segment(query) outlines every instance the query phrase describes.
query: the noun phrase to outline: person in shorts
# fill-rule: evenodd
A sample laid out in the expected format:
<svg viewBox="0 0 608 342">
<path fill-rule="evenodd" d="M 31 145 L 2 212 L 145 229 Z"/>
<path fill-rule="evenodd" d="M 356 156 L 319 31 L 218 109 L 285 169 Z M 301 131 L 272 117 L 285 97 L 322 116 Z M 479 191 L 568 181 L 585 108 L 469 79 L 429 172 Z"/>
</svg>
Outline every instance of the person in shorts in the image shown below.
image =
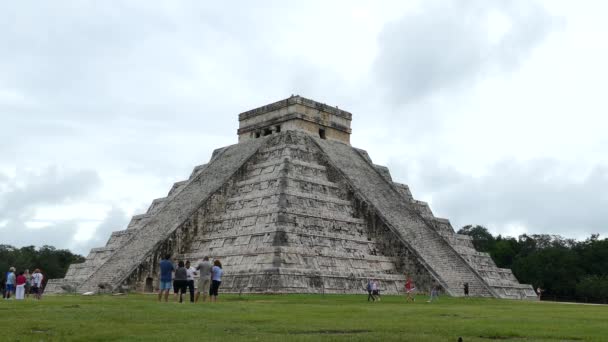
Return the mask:
<svg viewBox="0 0 608 342">
<path fill-rule="evenodd" d="M 5 293 L 6 291 L 6 297 L 5 299 L 9 300 L 11 296 L 11 292 L 14 296 L 15 292 L 15 286 L 16 282 L 15 267 L 10 267 L 9 270 L 6 275 L 6 288 Z"/>
<path fill-rule="evenodd" d="M 41 272 L 40 269 L 35 269 L 33 274 L 32 275 L 32 286 L 31 291 L 35 298 L 39 300 L 41 299 L 42 291 L 42 284 L 44 277 Z"/>
<path fill-rule="evenodd" d="M 187 286 L 187 270 L 183 261 L 179 261 L 178 263 L 178 267 L 175 271 L 174 285 L 179 293 L 178 300 L 179 298 L 179 303 L 183 303 L 183 295 L 185 294 Z"/>
<path fill-rule="evenodd" d="M 221 284 L 221 280 L 223 273 L 222 265 L 221 264 L 220 260 L 216 259 L 213 264 L 212 271 L 211 270 L 212 276 L 212 280 L 209 294 L 212 302 L 217 302 L 217 300 L 219 288 Z"/>
<path fill-rule="evenodd" d="M 166 255 L 163 260 L 159 263 L 160 269 L 160 275 L 159 292 L 158 299 L 160 302 L 164 292 L 165 302 L 168 302 L 168 298 L 171 287 L 172 277 L 172 273 L 174 270 L 174 266 L 170 260 L 170 255 Z"/>
<path fill-rule="evenodd" d="M 195 301 L 198 302 L 201 292 L 203 297 L 203 302 L 205 302 L 210 291 L 211 279 L 211 271 L 213 266 L 209 260 L 209 256 L 205 256 L 202 262 L 200 262 L 196 268 L 199 273 L 198 290 L 196 294 L 196 298 Z"/>
</svg>

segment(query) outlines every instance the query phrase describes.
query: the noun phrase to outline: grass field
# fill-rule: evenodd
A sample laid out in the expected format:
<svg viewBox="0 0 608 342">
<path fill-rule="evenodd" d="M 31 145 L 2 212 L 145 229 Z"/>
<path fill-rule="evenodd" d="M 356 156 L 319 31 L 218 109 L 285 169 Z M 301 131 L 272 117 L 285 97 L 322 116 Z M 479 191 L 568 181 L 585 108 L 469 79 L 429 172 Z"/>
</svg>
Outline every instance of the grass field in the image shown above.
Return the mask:
<svg viewBox="0 0 608 342">
<path fill-rule="evenodd" d="M 0 301 L 0 341 L 115 341 L 124 340 L 147 341 L 228 340 L 293 341 L 343 340 L 408 341 L 457 341 L 460 336 L 466 341 L 608 341 L 608 306 L 598 306 L 472 298 L 468 299 L 442 297 L 438 302 L 426 303 L 426 297 L 419 296 L 415 303 L 405 303 L 403 297 L 383 296 L 381 302 L 367 303 L 365 295 L 249 295 L 240 297 L 236 295 L 222 295 L 218 303 L 190 304 L 158 303 L 155 296 L 134 294 L 121 296 L 47 296 L 41 301 Z"/>
</svg>

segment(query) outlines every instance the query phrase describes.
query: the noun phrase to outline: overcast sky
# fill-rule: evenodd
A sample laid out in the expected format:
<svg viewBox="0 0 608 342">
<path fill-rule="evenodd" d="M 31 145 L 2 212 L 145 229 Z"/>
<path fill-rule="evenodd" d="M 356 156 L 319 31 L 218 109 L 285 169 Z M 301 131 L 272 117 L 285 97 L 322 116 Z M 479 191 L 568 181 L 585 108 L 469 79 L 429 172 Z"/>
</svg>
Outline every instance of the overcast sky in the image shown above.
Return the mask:
<svg viewBox="0 0 608 342">
<path fill-rule="evenodd" d="M 188 178 L 193 167 L 207 162 L 213 149 L 236 143 L 237 113 L 297 94 L 353 112 L 352 145 L 367 150 L 375 163 L 389 166 L 394 180 L 408 184 L 417 199 L 428 201 L 436 216 L 449 218 L 456 230 L 466 224 L 485 224 L 494 234 L 510 235 L 548 233 L 583 239 L 593 233 L 608 234 L 608 108 L 606 97 L 608 74 L 608 23 L 605 18 L 608 7 L 604 1 L 345 1 L 235 1 L 228 5 L 207 1 L 4 1 L 0 6 L 0 243 L 19 246 L 48 244 L 86 254 L 91 247 L 104 245 L 111 231 L 124 229 L 131 215 L 144 212 L 154 198 L 164 197 L 174 182 Z"/>
</svg>

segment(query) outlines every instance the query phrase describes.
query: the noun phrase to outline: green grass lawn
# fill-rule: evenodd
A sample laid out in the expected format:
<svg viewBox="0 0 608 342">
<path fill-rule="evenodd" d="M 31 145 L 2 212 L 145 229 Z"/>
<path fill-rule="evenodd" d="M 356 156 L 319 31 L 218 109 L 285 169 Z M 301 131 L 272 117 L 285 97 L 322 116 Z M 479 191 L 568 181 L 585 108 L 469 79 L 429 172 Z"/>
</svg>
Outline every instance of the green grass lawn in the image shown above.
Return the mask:
<svg viewBox="0 0 608 342">
<path fill-rule="evenodd" d="M 337 340 L 416 341 L 456 341 L 460 335 L 464 341 L 514 340 L 519 341 L 608 341 L 608 306 L 599 306 L 471 298 L 467 299 L 442 297 L 438 302 L 426 303 L 426 297 L 419 296 L 415 303 L 406 303 L 403 297 L 383 296 L 381 302 L 367 303 L 366 296 L 344 295 L 221 295 L 220 302 L 199 304 L 158 303 L 155 296 L 133 294 L 122 296 L 47 296 L 41 301 L 0 301 L 0 341 L 67 341 L 71 340 L 102 341 L 135 340 L 139 341 L 222 340 L 299 341 Z"/>
</svg>

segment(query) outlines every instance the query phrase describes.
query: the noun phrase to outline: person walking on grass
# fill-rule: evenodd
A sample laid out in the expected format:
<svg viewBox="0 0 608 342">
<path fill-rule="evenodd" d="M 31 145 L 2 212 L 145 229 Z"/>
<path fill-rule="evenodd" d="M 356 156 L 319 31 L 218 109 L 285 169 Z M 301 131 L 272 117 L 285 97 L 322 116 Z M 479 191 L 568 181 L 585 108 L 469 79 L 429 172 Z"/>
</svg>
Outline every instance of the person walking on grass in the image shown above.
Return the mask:
<svg viewBox="0 0 608 342">
<path fill-rule="evenodd" d="M 15 299 L 17 300 L 21 300 L 25 299 L 25 286 L 27 282 L 27 280 L 24 274 L 25 272 L 23 271 L 22 270 L 16 278 L 16 292 Z"/>
<path fill-rule="evenodd" d="M 464 296 L 468 298 L 469 296 L 469 283 L 467 282 L 465 282 L 463 286 L 464 294 Z"/>
<path fill-rule="evenodd" d="M 41 300 L 42 290 L 42 285 L 44 277 L 40 270 L 41 269 L 35 269 L 33 274 L 32 275 L 32 293 L 37 300 Z"/>
<path fill-rule="evenodd" d="M 371 278 L 368 280 L 366 288 L 368 292 L 368 297 L 367 299 L 369 303 L 370 299 L 373 301 L 377 300 L 376 299 L 372 293 L 373 289 L 373 282 Z"/>
<path fill-rule="evenodd" d="M 381 300 L 380 296 L 380 292 L 379 283 L 377 279 L 374 279 L 372 283 L 372 293 L 375 298 L 379 301 Z"/>
<path fill-rule="evenodd" d="M 209 294 L 210 294 L 210 298 L 212 302 L 217 302 L 218 293 L 223 273 L 222 265 L 220 261 L 221 260 L 216 259 L 213 264 L 215 266 L 213 266 L 211 271 L 212 275 L 212 279 L 211 286 Z"/>
<path fill-rule="evenodd" d="M 185 294 L 187 286 L 187 270 L 183 261 L 179 261 L 177 270 L 175 272 L 175 277 L 174 281 L 175 285 L 176 288 L 179 293 L 178 298 L 179 296 L 179 303 L 183 303 L 183 295 Z"/>
<path fill-rule="evenodd" d="M 435 284 L 434 283 L 431 287 L 431 291 L 429 300 L 426 302 L 430 303 L 434 301 L 434 300 L 438 300 L 438 297 L 439 285 Z"/>
<path fill-rule="evenodd" d="M 415 300 L 414 294 L 415 288 L 410 277 L 408 276 L 405 284 L 406 300 L 407 301 L 409 301 L 414 302 Z"/>
<path fill-rule="evenodd" d="M 161 301 L 164 292 L 165 302 L 168 302 L 168 298 L 172 283 L 172 273 L 174 269 L 174 266 L 170 260 L 170 256 L 168 253 L 161 261 L 159 265 L 160 267 L 160 277 L 159 290 L 158 301 Z"/>
<path fill-rule="evenodd" d="M 209 256 L 205 256 L 202 262 L 199 263 L 196 269 L 199 274 L 198 291 L 197 291 L 195 300 L 197 303 L 202 292 L 203 300 L 201 301 L 205 302 L 210 292 L 211 280 L 211 271 L 213 266 L 209 260 Z"/>
<path fill-rule="evenodd" d="M 196 274 L 196 270 L 195 268 L 191 266 L 190 261 L 186 261 L 185 267 L 187 272 L 187 287 L 189 291 L 190 297 L 190 302 L 194 304 L 194 293 L 195 289 L 194 278 Z"/>
<path fill-rule="evenodd" d="M 5 293 L 6 291 L 6 298 L 4 299 L 10 299 L 11 295 L 12 294 L 10 293 L 15 294 L 15 284 L 16 282 L 15 267 L 10 267 L 9 270 L 6 275 L 6 288 Z"/>
</svg>

